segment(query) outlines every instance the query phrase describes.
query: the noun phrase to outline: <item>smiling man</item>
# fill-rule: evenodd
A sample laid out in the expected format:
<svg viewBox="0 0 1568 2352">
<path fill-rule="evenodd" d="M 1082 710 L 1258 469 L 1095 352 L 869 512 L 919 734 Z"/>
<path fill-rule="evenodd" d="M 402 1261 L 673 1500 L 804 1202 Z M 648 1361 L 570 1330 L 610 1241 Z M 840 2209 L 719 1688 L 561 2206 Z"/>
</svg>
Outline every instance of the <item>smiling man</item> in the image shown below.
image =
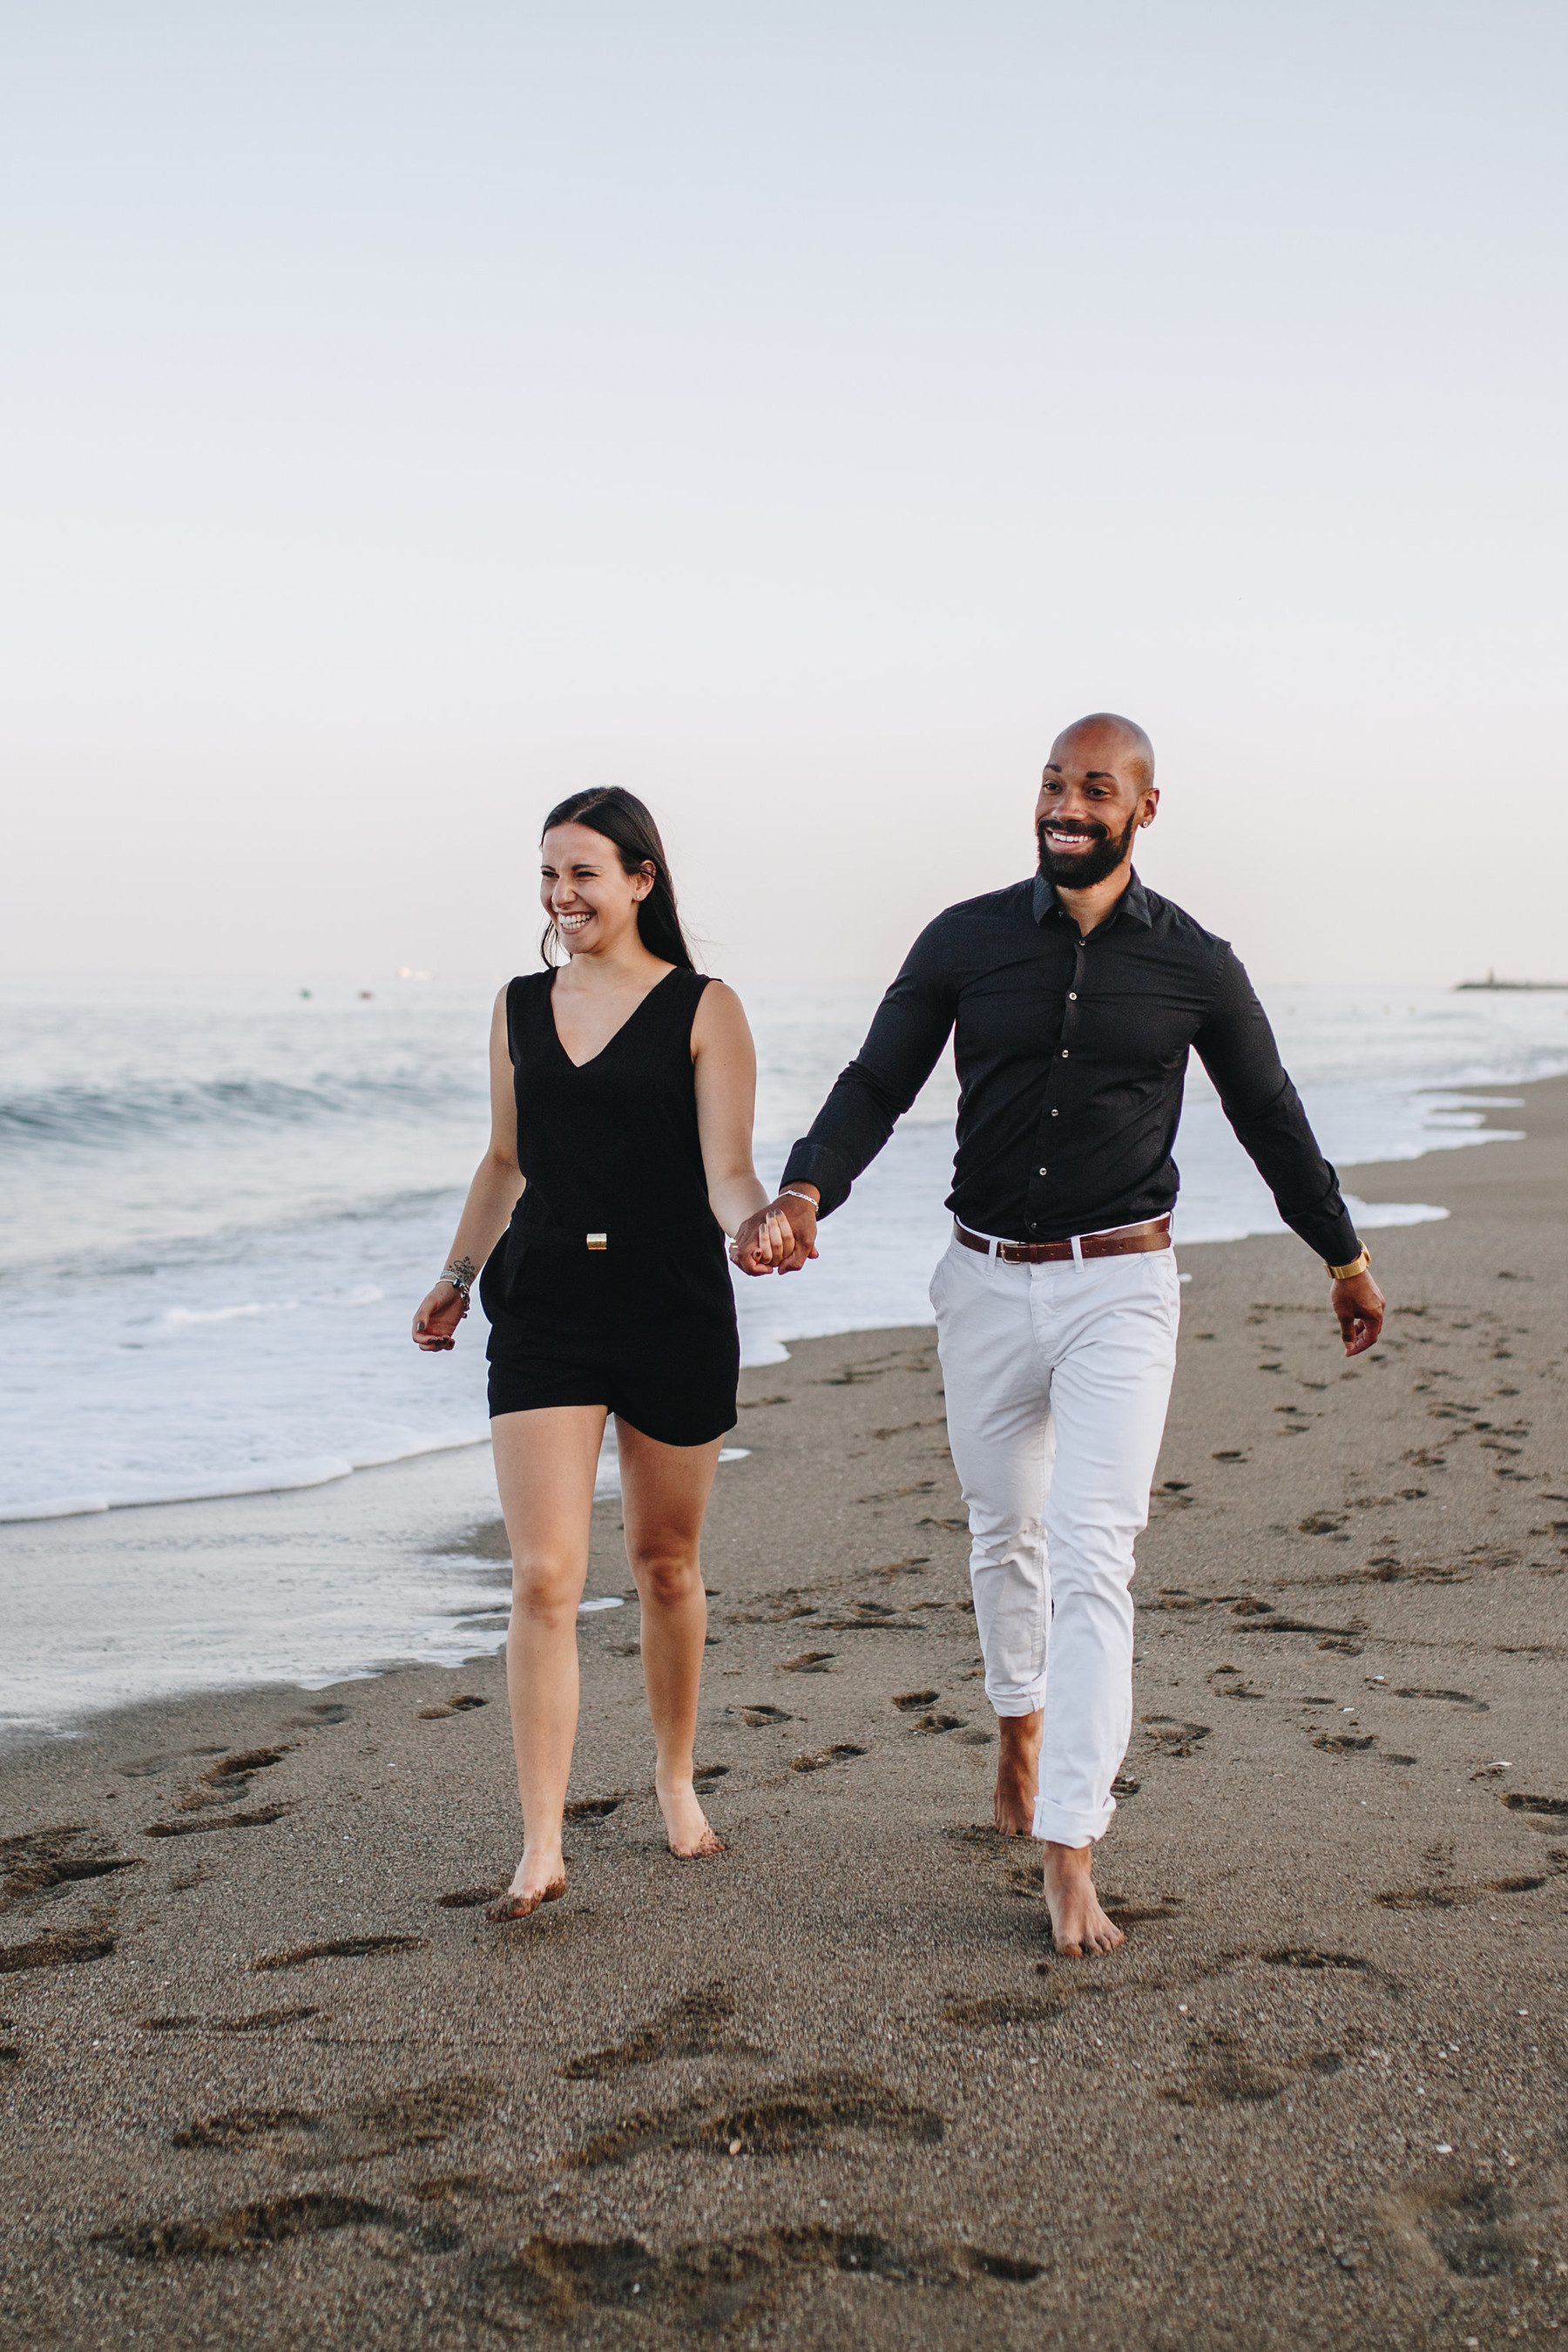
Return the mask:
<svg viewBox="0 0 1568 2352">
<path fill-rule="evenodd" d="M 953 1238 L 932 1279 L 951 1447 L 969 1514 L 972 1583 L 988 1696 L 1001 1721 L 996 1825 L 1044 1842 L 1044 1886 L 1058 1950 L 1108 1952 L 1123 1939 L 1095 1897 L 1090 1856 L 1116 1810 L 1111 1787 L 1131 1729 L 1133 1541 L 1145 1524 L 1174 1363 L 1180 1298 L 1169 1223 L 1179 1179 L 1172 1157 L 1189 1048 L 1197 1052 L 1287 1223 L 1326 1262 L 1345 1353 L 1358 1355 L 1378 1339 L 1385 1305 L 1244 970 L 1229 946 L 1138 881 L 1131 845 L 1159 808 L 1150 739 L 1130 720 L 1104 712 L 1075 721 L 1053 743 L 1035 809 L 1039 868 L 1033 877 L 947 909 L 923 931 L 879 1008 L 865 1043 L 789 1160 L 777 1201 L 795 1242 L 788 1272 L 816 1254 L 816 1222 L 839 1206 L 924 1083 L 952 1031 L 961 1088 L 952 1192 Z"/>
</svg>

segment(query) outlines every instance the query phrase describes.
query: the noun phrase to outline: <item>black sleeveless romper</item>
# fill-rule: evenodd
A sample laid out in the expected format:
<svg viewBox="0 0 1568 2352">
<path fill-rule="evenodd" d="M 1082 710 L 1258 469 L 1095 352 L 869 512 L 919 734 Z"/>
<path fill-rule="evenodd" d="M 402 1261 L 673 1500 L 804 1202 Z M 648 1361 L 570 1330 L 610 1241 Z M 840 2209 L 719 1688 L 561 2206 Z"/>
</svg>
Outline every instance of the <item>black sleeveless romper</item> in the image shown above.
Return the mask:
<svg viewBox="0 0 1568 2352">
<path fill-rule="evenodd" d="M 572 1063 L 554 1027 L 551 971 L 512 980 L 506 995 L 508 1034 L 517 1103 L 518 1160 L 527 1182 L 509 1228 L 483 1267 L 479 1296 L 489 1322 L 490 1415 L 556 1406 L 600 1403 L 650 1439 L 675 1445 L 701 1445 L 735 1426 L 740 1345 L 724 1236 L 709 1203 L 697 1119 L 690 1035 L 706 977 L 676 968 L 655 986 L 598 1055 L 580 1067 Z"/>
</svg>

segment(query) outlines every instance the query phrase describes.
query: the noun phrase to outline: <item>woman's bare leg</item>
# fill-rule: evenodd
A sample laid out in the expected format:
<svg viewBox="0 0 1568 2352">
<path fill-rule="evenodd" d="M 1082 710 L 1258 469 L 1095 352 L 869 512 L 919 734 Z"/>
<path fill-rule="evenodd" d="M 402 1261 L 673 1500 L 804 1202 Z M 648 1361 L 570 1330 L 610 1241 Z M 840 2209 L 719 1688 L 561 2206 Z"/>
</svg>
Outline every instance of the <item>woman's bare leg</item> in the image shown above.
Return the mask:
<svg viewBox="0 0 1568 2352">
<path fill-rule="evenodd" d="M 656 1788 L 672 1853 L 686 1858 L 722 1851 L 692 1788 L 693 1748 L 708 1612 L 700 1562 L 700 1538 L 721 1441 L 697 1447 L 677 1447 L 657 1443 L 622 1422 L 616 1426 L 627 1554 L 642 1604 L 642 1649 L 647 1691 L 657 1743 Z"/>
<path fill-rule="evenodd" d="M 512 1606 L 506 1647 L 507 1681 L 525 1846 L 509 1893 L 489 1913 L 498 1918 L 521 1917 L 565 1891 L 562 1823 L 578 1715 L 577 1612 L 588 1564 L 595 1474 L 606 1416 L 602 1406 L 532 1410 L 497 1416 L 491 1425 L 496 1474 L 513 1559 Z"/>
</svg>

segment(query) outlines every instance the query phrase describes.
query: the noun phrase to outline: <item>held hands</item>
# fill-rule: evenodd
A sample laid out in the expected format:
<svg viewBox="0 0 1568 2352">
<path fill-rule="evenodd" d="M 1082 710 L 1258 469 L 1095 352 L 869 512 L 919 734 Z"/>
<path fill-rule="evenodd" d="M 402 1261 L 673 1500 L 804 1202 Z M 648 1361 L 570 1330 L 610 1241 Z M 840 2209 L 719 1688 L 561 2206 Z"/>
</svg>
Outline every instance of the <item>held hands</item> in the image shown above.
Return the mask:
<svg viewBox="0 0 1568 2352">
<path fill-rule="evenodd" d="M 1367 1350 L 1378 1340 L 1384 1319 L 1387 1302 L 1369 1270 L 1352 1278 L 1334 1281 L 1331 1293 L 1331 1306 L 1339 1322 L 1346 1357 L 1355 1357 Z"/>
<path fill-rule="evenodd" d="M 742 1222 L 729 1252 L 732 1262 L 749 1276 L 796 1272 L 818 1255 L 816 1244 L 816 1215 L 815 1204 L 793 1191 Z"/>
<path fill-rule="evenodd" d="M 417 1309 L 411 1332 L 415 1343 L 424 1352 L 449 1351 L 454 1348 L 456 1328 L 468 1312 L 468 1303 L 450 1281 L 440 1279 Z"/>
</svg>

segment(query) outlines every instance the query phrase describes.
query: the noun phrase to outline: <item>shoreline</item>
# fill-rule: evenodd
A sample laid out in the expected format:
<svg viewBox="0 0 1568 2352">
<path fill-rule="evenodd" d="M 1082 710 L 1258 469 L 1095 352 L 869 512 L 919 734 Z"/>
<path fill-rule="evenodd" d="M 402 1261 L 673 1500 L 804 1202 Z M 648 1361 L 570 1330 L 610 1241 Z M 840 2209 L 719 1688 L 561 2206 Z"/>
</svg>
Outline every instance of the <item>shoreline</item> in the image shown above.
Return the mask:
<svg viewBox="0 0 1568 2352">
<path fill-rule="evenodd" d="M 495 1511 L 487 1435 L 468 1441 L 446 1440 L 331 1479 L 4 1523 L 0 1547 L 32 1559 L 40 1577 L 58 1573 L 61 1559 L 85 1549 L 110 1550 L 124 1576 L 137 1578 L 165 1546 L 210 1550 L 242 1574 L 262 1572 L 270 1562 L 299 1560 L 308 1575 L 313 1530 L 332 1555 L 362 1536 L 386 1565 L 462 1556 L 464 1526 Z M 192 1683 L 183 1691 L 60 1709 L 48 1724 L 15 1718 L 0 1727 L 0 1753 L 86 1737 L 117 1713 L 264 1689 L 298 1692 L 414 1668 L 416 1660 L 386 1661 L 384 1654 L 336 1668 L 323 1656 L 291 1677 Z M 1410 1188 L 1410 1171 L 1420 1164 L 1433 1175 L 1431 1205 L 1447 1210 L 1446 1192 L 1465 1202 L 1486 1196 L 1486 1152 L 1478 1170 L 1468 1147 L 1341 1171 L 1350 1188 L 1369 1203 L 1400 1199 Z M 1510 1137 L 1539 1092 L 1547 1122 L 1553 1091 L 1568 1090 L 1568 1077 L 1467 1093 L 1478 1108 L 1489 1091 L 1497 1109 L 1465 1142 L 1492 1129 Z M 415 1576 L 409 1624 L 450 1613 L 458 1594 L 445 1595 L 438 1572 Z M 1184 1264 L 1196 1264 L 1198 1253 L 1275 1246 L 1303 1255 L 1293 1236 L 1285 1234 L 1180 1244 Z M 867 1327 L 867 1331 L 786 1340 L 791 1360 L 804 1348 L 931 1329 L 923 1325 Z M 1380 1263 L 1389 1236 L 1411 1229 L 1400 1226 L 1373 1229 L 1374 1262 Z M 767 1362 L 747 1367 L 748 1377 L 764 1378 L 774 1367 Z M 438 1549 L 443 1528 L 455 1534 L 452 1552 Z M 743 1442 L 745 1416 L 729 1444 Z M 453 1455 L 468 1455 L 467 1467 L 450 1462 Z M 448 1651 L 442 1664 L 461 1663 Z"/>
<path fill-rule="evenodd" d="M 397 1310 L 374 1306 L 383 1328 L 353 1336 L 330 1322 L 336 1412 L 321 1422 L 300 1408 L 316 1386 L 280 1379 L 276 1360 L 247 1359 L 250 1389 L 238 1364 L 220 1358 L 214 1365 L 220 1443 L 195 1442 L 213 1398 L 193 1390 L 181 1348 L 166 1360 L 142 1328 L 155 1301 L 130 1314 L 122 1297 L 106 1337 L 134 1351 L 153 1343 L 154 1355 L 118 1368 L 112 1380 L 76 1324 L 60 1327 L 57 1339 L 81 1393 L 125 1435 L 95 1449 L 85 1465 L 64 1452 L 61 1429 L 24 1416 L 0 1517 L 0 1530 L 45 1521 L 317 1486 L 425 1453 L 486 1440 L 481 1380 L 408 1387 L 386 1316 L 402 1330 Z M 783 1294 L 752 1284 L 742 1294 L 742 1351 L 748 1362 L 779 1360 L 777 1348 L 797 1338 L 924 1320 L 924 1279 L 907 1279 L 907 1270 L 941 1249 L 941 1200 L 951 1160 L 951 1118 L 907 1121 L 858 1189 L 855 1245 L 834 1269 L 819 1269 Z M 1236 1239 L 1271 1230 L 1272 1208 L 1205 1092 L 1178 1142 L 1185 1181 L 1177 1218 L 1179 1244 L 1203 1225 L 1205 1239 Z M 237 1271 L 238 1290 L 200 1286 L 163 1319 L 195 1326 L 292 1314 L 300 1304 L 276 1265 L 248 1263 Z M 1420 1118 L 1407 1134 L 1398 1116 L 1367 1118 L 1363 1109 L 1348 1127 L 1363 1147 L 1376 1133 L 1403 1164 L 1485 1139 L 1458 1128 L 1470 1110 Z M 360 1312 L 402 1290 L 409 1237 L 373 1252 L 375 1280 L 333 1299 L 333 1313 Z M 342 1411 L 342 1381 L 362 1382 L 373 1360 L 376 1412 Z M 130 1369 L 153 1381 L 122 1396 L 120 1371 Z M 328 1272 L 314 1261 L 291 1274 L 295 1287 Z M 1406 1108 L 1420 1097 L 1406 1083 L 1393 1094 Z M 1226 1169 L 1217 1171 L 1213 1151 L 1224 1133 Z M 1400 1204 L 1418 1218 L 1421 1204 Z"/>
</svg>

